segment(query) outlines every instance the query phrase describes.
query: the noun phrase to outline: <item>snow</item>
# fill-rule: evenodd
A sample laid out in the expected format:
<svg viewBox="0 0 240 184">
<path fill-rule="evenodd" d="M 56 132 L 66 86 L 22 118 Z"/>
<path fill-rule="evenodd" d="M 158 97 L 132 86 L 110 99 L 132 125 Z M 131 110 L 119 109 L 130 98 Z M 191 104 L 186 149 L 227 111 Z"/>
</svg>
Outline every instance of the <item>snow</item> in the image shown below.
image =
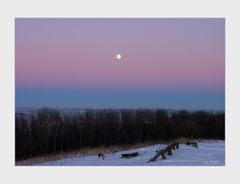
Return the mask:
<svg viewBox="0 0 240 184">
<path fill-rule="evenodd" d="M 173 155 L 170 156 L 166 155 L 168 159 L 164 160 L 160 157 L 154 162 L 147 163 L 149 159 L 153 157 L 156 153 L 156 150 L 161 149 L 167 146 L 164 144 L 159 144 L 142 148 L 129 150 L 127 151 L 123 151 L 105 155 L 105 159 L 98 158 L 97 155 L 83 156 L 79 155 L 72 157 L 60 160 L 47 162 L 36 165 L 43 166 L 225 166 L 225 141 L 217 141 L 204 141 L 198 142 L 198 149 L 191 146 L 183 144 L 180 144 L 180 148 L 172 151 Z M 129 153 L 137 151 L 139 152 L 139 156 L 127 159 L 121 158 L 121 153 Z"/>
</svg>

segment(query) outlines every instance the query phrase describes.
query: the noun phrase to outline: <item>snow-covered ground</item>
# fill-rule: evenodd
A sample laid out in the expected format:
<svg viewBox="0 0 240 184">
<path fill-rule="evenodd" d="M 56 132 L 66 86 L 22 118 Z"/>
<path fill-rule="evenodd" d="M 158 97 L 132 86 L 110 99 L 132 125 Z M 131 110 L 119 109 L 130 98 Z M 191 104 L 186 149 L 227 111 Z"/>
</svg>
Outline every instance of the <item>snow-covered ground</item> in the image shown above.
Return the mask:
<svg viewBox="0 0 240 184">
<path fill-rule="evenodd" d="M 127 151 L 123 151 L 105 155 L 105 159 L 98 158 L 97 155 L 85 156 L 78 156 L 60 160 L 42 163 L 36 165 L 47 166 L 225 166 L 225 141 L 202 141 L 198 143 L 198 149 L 188 145 L 180 144 L 180 149 L 173 150 L 173 156 L 167 156 L 167 160 L 164 160 L 160 157 L 154 162 L 147 163 L 150 158 L 156 154 L 156 150 L 161 149 L 167 146 L 163 144 L 159 144 L 142 148 L 129 150 Z M 129 153 L 137 151 L 139 152 L 139 156 L 127 159 L 120 158 L 122 153 Z"/>
</svg>

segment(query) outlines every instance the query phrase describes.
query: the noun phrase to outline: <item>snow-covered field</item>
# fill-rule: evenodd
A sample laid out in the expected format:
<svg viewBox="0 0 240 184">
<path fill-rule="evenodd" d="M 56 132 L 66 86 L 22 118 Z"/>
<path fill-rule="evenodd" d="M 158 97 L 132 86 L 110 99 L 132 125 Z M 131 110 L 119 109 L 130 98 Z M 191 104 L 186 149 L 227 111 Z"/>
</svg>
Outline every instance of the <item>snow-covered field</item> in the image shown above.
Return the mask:
<svg viewBox="0 0 240 184">
<path fill-rule="evenodd" d="M 98 158 L 97 155 L 85 156 L 81 156 L 81 155 L 60 160 L 42 163 L 36 165 L 47 166 L 225 166 L 225 141 L 219 141 L 204 141 L 198 142 L 198 149 L 188 145 L 180 144 L 180 149 L 173 150 L 173 155 L 169 156 L 164 160 L 160 157 L 154 162 L 147 163 L 150 158 L 156 154 L 156 150 L 161 149 L 166 147 L 166 145 L 162 144 L 135 149 L 108 154 L 105 155 L 105 159 Z M 135 152 L 139 152 L 139 156 L 127 159 L 121 158 L 121 153 L 128 153 Z"/>
</svg>

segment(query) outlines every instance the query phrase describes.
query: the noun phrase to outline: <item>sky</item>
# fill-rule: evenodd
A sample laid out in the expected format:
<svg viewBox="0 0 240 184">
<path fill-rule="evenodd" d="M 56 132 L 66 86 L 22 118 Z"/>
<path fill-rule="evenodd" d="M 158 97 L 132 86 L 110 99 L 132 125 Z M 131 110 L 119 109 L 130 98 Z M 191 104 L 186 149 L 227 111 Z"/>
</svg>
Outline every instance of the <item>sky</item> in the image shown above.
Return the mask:
<svg viewBox="0 0 240 184">
<path fill-rule="evenodd" d="M 15 23 L 15 93 L 16 107 L 42 107 L 71 108 L 152 108 L 225 110 L 225 19 L 219 18 L 135 18 L 73 18 L 64 19 L 40 18 L 16 18 Z M 116 58 L 117 53 L 121 55 L 121 59 Z"/>
</svg>

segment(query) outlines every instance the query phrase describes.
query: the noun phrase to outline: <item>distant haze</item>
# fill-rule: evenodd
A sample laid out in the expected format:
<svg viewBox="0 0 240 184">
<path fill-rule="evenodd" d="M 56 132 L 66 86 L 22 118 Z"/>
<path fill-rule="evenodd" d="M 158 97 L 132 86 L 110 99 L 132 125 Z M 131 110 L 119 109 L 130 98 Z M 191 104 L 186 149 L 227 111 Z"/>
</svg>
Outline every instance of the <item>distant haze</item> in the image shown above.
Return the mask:
<svg viewBox="0 0 240 184">
<path fill-rule="evenodd" d="M 205 19 L 194 18 L 190 19 L 112 19 L 93 19 L 89 18 L 83 19 L 42 19 L 16 18 L 15 23 L 15 29 L 16 101 L 16 107 L 39 107 L 118 108 L 157 108 L 155 107 L 178 109 L 182 108 L 191 109 L 224 109 L 225 103 L 225 20 L 221 18 Z M 117 53 L 122 55 L 120 61 L 116 57 Z"/>
</svg>

